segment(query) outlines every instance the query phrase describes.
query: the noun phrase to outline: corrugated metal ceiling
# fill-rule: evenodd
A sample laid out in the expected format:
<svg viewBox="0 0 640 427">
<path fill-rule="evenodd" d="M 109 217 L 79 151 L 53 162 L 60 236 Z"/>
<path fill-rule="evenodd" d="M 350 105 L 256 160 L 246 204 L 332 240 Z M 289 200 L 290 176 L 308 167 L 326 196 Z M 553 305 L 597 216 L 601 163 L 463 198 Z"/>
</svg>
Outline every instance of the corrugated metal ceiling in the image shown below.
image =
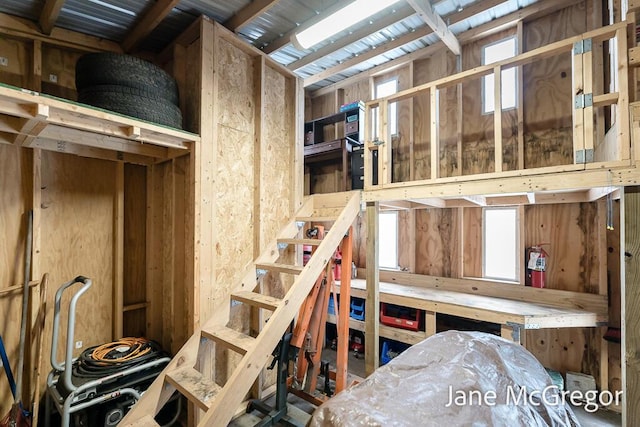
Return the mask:
<svg viewBox="0 0 640 427">
<path fill-rule="evenodd" d="M 115 41 L 121 42 L 144 14 L 154 4 L 154 0 L 66 0 L 56 23 L 60 27 Z M 280 0 L 277 4 L 237 31 L 240 37 L 259 48 L 268 48 L 269 44 L 336 4 L 338 0 Z M 159 53 L 196 18 L 202 13 L 219 22 L 225 22 L 249 4 L 251 0 L 182 0 L 163 20 L 140 45 L 141 49 Z M 398 21 L 355 42 L 340 48 L 296 70 L 299 75 L 306 78 L 337 66 L 356 57 L 367 54 L 376 48 L 425 27 L 424 23 L 416 14 L 406 17 L 400 15 Z M 430 34 L 403 45 L 372 57 L 313 85 L 310 89 L 317 89 L 438 42 L 437 36 Z M 270 54 L 274 59 L 286 66 L 318 50 L 339 42 L 341 38 L 369 26 L 375 29 L 377 21 L 388 17 L 390 13 L 407 7 L 406 1 L 400 0 L 390 8 L 317 45 L 311 50 L 301 50 L 290 44 Z M 537 0 L 506 0 L 498 5 L 450 26 L 453 33 L 458 34 L 533 4 Z M 37 21 L 45 0 L 1 0 L 0 7 L 1 12 Z M 460 11 L 479 0 L 443 0 L 432 2 L 435 11 L 447 21 L 447 16 Z"/>
</svg>

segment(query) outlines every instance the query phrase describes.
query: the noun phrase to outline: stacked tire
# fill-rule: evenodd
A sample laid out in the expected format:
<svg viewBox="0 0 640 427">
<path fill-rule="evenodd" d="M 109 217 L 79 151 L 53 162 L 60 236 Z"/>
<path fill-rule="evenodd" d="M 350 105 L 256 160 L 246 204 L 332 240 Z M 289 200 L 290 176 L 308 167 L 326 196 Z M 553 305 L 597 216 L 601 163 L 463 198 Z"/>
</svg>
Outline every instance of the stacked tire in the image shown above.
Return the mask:
<svg viewBox="0 0 640 427">
<path fill-rule="evenodd" d="M 76 85 L 79 102 L 116 112 L 125 115 L 175 128 L 182 128 L 182 116 L 179 106 L 179 96 L 176 81 L 165 71 L 153 64 L 136 57 L 108 52 L 85 54 L 76 62 Z"/>
</svg>

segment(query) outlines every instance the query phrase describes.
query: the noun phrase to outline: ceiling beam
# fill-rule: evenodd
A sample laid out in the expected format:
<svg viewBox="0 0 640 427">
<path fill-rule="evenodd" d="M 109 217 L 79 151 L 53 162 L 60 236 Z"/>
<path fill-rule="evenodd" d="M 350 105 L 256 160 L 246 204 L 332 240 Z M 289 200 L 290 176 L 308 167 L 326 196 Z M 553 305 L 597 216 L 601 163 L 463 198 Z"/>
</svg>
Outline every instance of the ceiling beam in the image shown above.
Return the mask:
<svg viewBox="0 0 640 427">
<path fill-rule="evenodd" d="M 334 52 L 358 41 L 372 34 L 379 32 L 387 27 L 392 25 L 415 14 L 415 10 L 410 6 L 406 5 L 390 13 L 385 14 L 385 16 L 379 20 L 368 26 L 364 27 L 336 40 L 332 43 L 311 53 L 288 65 L 287 68 L 294 71 Z M 481 0 L 467 6 L 461 11 L 445 16 L 452 23 L 456 23 L 506 2 L 507 0 Z"/>
<path fill-rule="evenodd" d="M 365 61 L 378 56 L 389 51 L 415 41 L 432 33 L 433 32 L 427 25 L 413 32 L 407 34 L 399 38 L 378 46 L 370 50 L 342 63 L 329 68 L 321 72 L 309 77 L 304 80 L 304 87 L 309 86 L 344 71 Z M 497 5 L 505 2 L 505 0 L 484 0 L 473 4 L 461 11 L 447 16 L 448 20 L 453 24 L 469 18 L 474 15 Z M 427 56 L 425 49 L 431 48 L 432 51 L 436 51 L 441 49 L 441 45 L 436 43 L 426 47 L 422 50 L 418 50 L 420 57 Z M 395 61 L 402 61 L 403 65 L 413 59 L 406 59 L 415 53 L 403 56 Z M 427 52 L 430 54 L 434 52 Z"/>
<path fill-rule="evenodd" d="M 151 33 L 170 12 L 181 0 L 158 0 L 138 22 L 127 35 L 122 43 L 122 47 L 125 52 L 129 52 L 136 48 L 145 37 Z"/>
<path fill-rule="evenodd" d="M 280 0 L 253 0 L 253 1 L 233 15 L 233 16 L 223 24 L 231 31 L 237 32 L 238 29 L 252 21 L 260 15 L 265 13 L 277 4 Z"/>
<path fill-rule="evenodd" d="M 372 34 L 374 34 L 416 13 L 410 6 L 404 6 L 392 12 L 386 13 L 384 17 L 367 26 L 361 28 L 351 33 L 337 39 L 332 43 L 314 51 L 311 53 L 288 65 L 287 68 L 294 71 L 334 52 L 358 41 Z"/>
<path fill-rule="evenodd" d="M 291 43 L 291 39 L 296 33 L 308 28 L 351 3 L 356 0 L 345 0 L 336 2 L 335 4 L 308 20 L 302 23 L 297 23 L 298 25 L 291 30 L 277 38 L 271 41 L 264 47 L 263 52 L 270 54 L 279 50 Z"/>
<path fill-rule="evenodd" d="M 524 8 L 459 34 L 458 37 L 461 43 L 468 43 L 482 38 L 515 25 L 518 21 L 530 19 L 540 16 L 546 15 L 573 5 L 578 3 L 582 0 L 543 0 Z M 438 42 L 398 58 L 379 65 L 358 74 L 342 80 L 326 87 L 318 89 L 310 94 L 311 98 L 331 93 L 337 89 L 356 83 L 363 79 L 372 77 L 387 72 L 392 69 L 401 67 L 414 60 L 421 59 L 429 56 L 440 50 L 443 46 L 442 42 Z M 451 23 L 454 23 L 454 13 L 451 17 Z M 468 8 L 459 13 L 467 12 Z"/>
<path fill-rule="evenodd" d="M 47 0 L 41 12 L 39 19 L 39 25 L 43 33 L 49 36 L 58 18 L 60 12 L 66 0 Z"/>
<path fill-rule="evenodd" d="M 434 11 L 429 1 L 430 0 L 406 0 L 414 9 L 420 17 L 434 32 L 455 55 L 461 55 L 461 48 L 460 43 L 456 37 L 443 20 L 441 16 Z"/>
</svg>

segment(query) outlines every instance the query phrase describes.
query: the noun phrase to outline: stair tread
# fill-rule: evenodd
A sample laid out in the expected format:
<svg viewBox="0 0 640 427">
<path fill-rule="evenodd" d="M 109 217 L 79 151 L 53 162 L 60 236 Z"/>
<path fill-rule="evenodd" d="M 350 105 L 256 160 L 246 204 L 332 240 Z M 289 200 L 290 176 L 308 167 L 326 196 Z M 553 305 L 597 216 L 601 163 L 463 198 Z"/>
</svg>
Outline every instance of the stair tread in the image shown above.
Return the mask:
<svg viewBox="0 0 640 427">
<path fill-rule="evenodd" d="M 202 409 L 206 411 L 209 407 L 209 404 L 222 388 L 210 379 L 206 378 L 199 372 L 195 369 L 190 367 L 186 367 L 167 372 L 166 377 L 167 381 L 171 384 L 182 394 Z"/>
<path fill-rule="evenodd" d="M 147 415 L 134 423 L 138 427 L 160 427 L 160 424 L 159 424 L 155 421 L 154 417 L 150 415 Z"/>
<path fill-rule="evenodd" d="M 282 300 L 278 298 L 273 297 L 249 291 L 240 291 L 232 293 L 232 299 L 246 303 L 255 306 L 273 311 L 278 308 Z"/>
<path fill-rule="evenodd" d="M 202 331 L 202 336 L 221 344 L 243 355 L 252 347 L 255 341 L 255 338 L 225 326 L 213 326 L 215 327 L 203 328 Z"/>
<path fill-rule="evenodd" d="M 281 272 L 291 274 L 300 274 L 304 267 L 302 266 L 297 266 L 288 264 L 276 263 L 260 263 L 255 265 L 257 269 L 262 269 L 271 271 L 276 272 Z"/>
<path fill-rule="evenodd" d="M 282 238 L 277 240 L 278 243 L 283 243 L 295 245 L 311 245 L 311 246 L 315 245 L 319 245 L 322 241 L 321 239 L 311 239 L 291 238 Z"/>
</svg>

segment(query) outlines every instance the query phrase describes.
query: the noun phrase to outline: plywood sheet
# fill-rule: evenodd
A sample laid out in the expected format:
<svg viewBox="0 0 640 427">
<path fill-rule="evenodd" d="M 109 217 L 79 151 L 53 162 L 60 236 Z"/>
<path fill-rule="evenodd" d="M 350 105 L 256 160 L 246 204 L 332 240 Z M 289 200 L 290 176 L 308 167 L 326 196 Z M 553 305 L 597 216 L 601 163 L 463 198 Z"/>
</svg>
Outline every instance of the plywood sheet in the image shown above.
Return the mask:
<svg viewBox="0 0 640 427">
<path fill-rule="evenodd" d="M 77 99 L 77 95 L 75 85 L 75 65 L 78 59 L 83 53 L 75 51 L 65 50 L 54 46 L 44 45 L 42 49 L 42 91 L 48 94 L 74 100 Z"/>
<path fill-rule="evenodd" d="M 458 259 L 459 247 L 458 240 L 459 232 L 458 209 L 422 209 L 416 211 L 416 229 L 415 234 L 416 244 L 416 273 L 421 274 L 448 277 L 455 277 L 458 267 Z"/>
<path fill-rule="evenodd" d="M 83 275 L 93 280 L 93 285 L 79 301 L 77 309 L 75 341 L 82 341 L 82 348 L 111 341 L 112 335 L 113 249 L 113 218 L 115 190 L 115 163 L 49 152 L 42 152 L 42 198 L 43 208 L 41 214 L 41 271 L 50 273 L 50 292 L 47 307 L 53 307 L 54 291 L 63 283 L 79 275 Z M 66 308 L 71 295 L 64 297 L 61 324 L 67 324 Z M 58 354 L 60 360 L 63 356 L 62 346 L 67 333 L 61 332 Z M 51 336 L 51 325 L 48 321 L 44 336 Z M 49 354 L 50 342 L 45 339 L 44 354 Z M 43 373 L 50 369 L 48 359 L 41 367 Z M 75 350 L 74 356 L 79 355 L 79 350 Z"/>
<path fill-rule="evenodd" d="M 0 36 L 0 56 L 6 57 L 9 63 L 5 66 L 0 66 L 0 82 L 19 87 L 29 87 L 30 73 L 32 61 L 32 48 L 30 42 L 22 40 L 11 39 L 4 36 Z"/>
</svg>

